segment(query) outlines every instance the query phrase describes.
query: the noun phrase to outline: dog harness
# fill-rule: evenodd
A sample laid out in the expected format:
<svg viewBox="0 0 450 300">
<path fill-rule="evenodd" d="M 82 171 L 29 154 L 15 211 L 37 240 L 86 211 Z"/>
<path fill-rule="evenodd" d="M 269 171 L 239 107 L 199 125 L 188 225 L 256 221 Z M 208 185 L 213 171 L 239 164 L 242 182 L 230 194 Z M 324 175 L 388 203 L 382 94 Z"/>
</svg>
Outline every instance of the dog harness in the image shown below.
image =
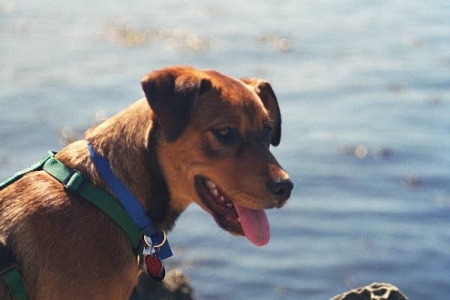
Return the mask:
<svg viewBox="0 0 450 300">
<path fill-rule="evenodd" d="M 10 249 L 1 243 L 0 244 L 0 275 L 10 290 L 17 300 L 27 300 L 27 296 L 23 280 L 19 270 L 17 266 L 16 261 Z"/>
<path fill-rule="evenodd" d="M 78 171 L 68 168 L 61 162 L 55 158 L 56 152 L 49 151 L 40 161 L 25 169 L 15 174 L 0 184 L 0 190 L 23 177 L 26 174 L 30 172 L 44 170 L 63 185 L 66 189 L 86 199 L 101 210 L 118 224 L 128 238 L 135 256 L 141 255 L 144 247 L 143 241 L 148 243 L 145 237 L 150 237 L 156 251 L 154 255 L 160 259 L 164 259 L 173 256 L 164 232 L 159 231 L 153 224 L 138 201 L 125 186 L 115 177 L 110 168 L 108 160 L 96 154 L 91 145 L 89 144 L 89 149 L 92 159 L 107 183 L 113 191 L 119 201 L 102 189 L 96 187 Z M 3 279 L 17 300 L 27 300 L 26 292 L 22 278 L 15 259 L 9 248 L 0 243 L 0 275 Z"/>
</svg>

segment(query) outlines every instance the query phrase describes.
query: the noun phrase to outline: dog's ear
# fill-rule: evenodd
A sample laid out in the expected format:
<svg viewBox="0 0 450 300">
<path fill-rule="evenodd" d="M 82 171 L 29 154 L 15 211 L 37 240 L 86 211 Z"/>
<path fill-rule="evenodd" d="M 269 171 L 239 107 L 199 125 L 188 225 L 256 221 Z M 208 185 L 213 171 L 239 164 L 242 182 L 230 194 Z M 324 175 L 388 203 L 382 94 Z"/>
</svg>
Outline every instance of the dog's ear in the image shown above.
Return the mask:
<svg viewBox="0 0 450 300">
<path fill-rule="evenodd" d="M 269 112 L 271 118 L 274 122 L 274 129 L 272 133 L 271 140 L 271 144 L 274 146 L 278 146 L 280 142 L 281 138 L 281 115 L 277 99 L 273 90 L 269 82 L 268 81 L 256 78 L 243 78 L 242 81 L 253 88 L 262 101 L 265 107 Z"/>
<path fill-rule="evenodd" d="M 177 67 L 163 69 L 149 74 L 140 81 L 147 100 L 155 115 L 167 140 L 172 141 L 176 140 L 180 135 L 188 123 L 195 98 L 211 88 L 211 83 L 209 79 L 201 77 L 195 69 L 188 67 Z"/>
</svg>

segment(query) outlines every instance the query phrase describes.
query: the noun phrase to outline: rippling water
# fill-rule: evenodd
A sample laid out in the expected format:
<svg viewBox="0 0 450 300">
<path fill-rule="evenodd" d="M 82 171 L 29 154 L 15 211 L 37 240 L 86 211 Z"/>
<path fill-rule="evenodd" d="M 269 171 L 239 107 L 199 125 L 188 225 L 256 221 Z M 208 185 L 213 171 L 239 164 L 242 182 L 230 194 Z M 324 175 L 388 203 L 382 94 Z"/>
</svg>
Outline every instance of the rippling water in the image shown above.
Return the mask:
<svg viewBox="0 0 450 300">
<path fill-rule="evenodd" d="M 234 76 L 254 76 L 269 79 L 278 97 L 283 115 L 283 137 L 281 145 L 273 150 L 295 182 L 295 192 L 285 208 L 269 212 L 273 238 L 267 247 L 257 248 L 220 230 L 209 215 L 193 206 L 181 217 L 170 237 L 176 253 L 172 265 L 181 266 L 192 282 L 197 299 L 326 299 L 345 290 L 376 281 L 395 283 L 410 299 L 447 299 L 450 291 L 450 5 L 448 1 L 262 1 L 77 1 L 4 0 L 0 6 L 0 177 L 4 178 L 39 159 L 48 149 L 59 150 L 61 137 L 75 136 L 95 121 L 96 115 L 112 115 L 141 97 L 139 81 L 144 74 L 167 65 L 188 64 L 201 68 L 212 68 Z"/>
</svg>

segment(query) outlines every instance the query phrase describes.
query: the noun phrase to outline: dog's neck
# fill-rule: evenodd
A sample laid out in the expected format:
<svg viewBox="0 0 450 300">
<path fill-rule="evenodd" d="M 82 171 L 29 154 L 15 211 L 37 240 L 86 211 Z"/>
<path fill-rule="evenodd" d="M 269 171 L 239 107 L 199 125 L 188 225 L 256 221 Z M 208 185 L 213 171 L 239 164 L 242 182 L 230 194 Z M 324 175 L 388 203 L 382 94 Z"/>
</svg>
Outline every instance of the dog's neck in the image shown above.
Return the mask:
<svg viewBox="0 0 450 300">
<path fill-rule="evenodd" d="M 109 160 L 112 169 L 118 179 L 125 184 L 142 205 L 153 222 L 160 230 L 170 230 L 173 226 L 175 221 L 181 212 L 174 210 L 170 204 L 170 198 L 168 189 L 158 161 L 156 152 L 158 131 L 152 121 L 152 113 L 145 99 L 141 99 L 126 109 L 86 132 L 85 137 L 93 146 L 96 152 Z M 57 158 L 70 167 L 76 169 L 85 174 L 91 176 L 90 180 L 95 184 L 111 193 L 110 189 L 98 172 L 90 159 L 86 141 L 79 141 L 69 145 L 58 153 Z"/>
</svg>

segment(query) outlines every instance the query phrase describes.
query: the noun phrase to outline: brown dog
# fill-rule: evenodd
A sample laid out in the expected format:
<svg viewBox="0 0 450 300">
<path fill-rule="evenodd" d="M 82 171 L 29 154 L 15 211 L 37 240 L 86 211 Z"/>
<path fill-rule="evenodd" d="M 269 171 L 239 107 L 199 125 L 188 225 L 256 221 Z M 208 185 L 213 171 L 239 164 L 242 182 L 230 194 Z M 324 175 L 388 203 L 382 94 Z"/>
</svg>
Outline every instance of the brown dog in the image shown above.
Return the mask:
<svg viewBox="0 0 450 300">
<path fill-rule="evenodd" d="M 124 183 L 139 201 L 159 229 L 170 230 L 178 216 L 191 202 L 195 202 L 212 215 L 221 228 L 237 235 L 245 235 L 254 245 L 265 245 L 269 240 L 269 227 L 264 209 L 283 206 L 290 195 L 293 184 L 269 150 L 269 145 L 279 145 L 281 133 L 281 119 L 277 100 L 269 83 L 258 79 L 237 80 L 214 71 L 201 71 L 188 67 L 174 67 L 160 70 L 145 76 L 141 82 L 146 97 L 85 133 L 85 140 L 71 143 L 55 156 L 68 167 L 77 170 L 97 186 L 112 193 L 93 164 L 88 152 L 87 139 L 98 154 L 109 159 L 112 169 L 119 180 Z M 6 245 L 14 254 L 23 277 L 29 299 L 128 299 L 137 282 L 138 264 L 126 236 L 116 223 L 86 200 L 66 190 L 63 185 L 44 171 L 34 171 L 0 190 L 0 242 Z M 0 277 L 0 299 L 13 299 Z"/>
</svg>

